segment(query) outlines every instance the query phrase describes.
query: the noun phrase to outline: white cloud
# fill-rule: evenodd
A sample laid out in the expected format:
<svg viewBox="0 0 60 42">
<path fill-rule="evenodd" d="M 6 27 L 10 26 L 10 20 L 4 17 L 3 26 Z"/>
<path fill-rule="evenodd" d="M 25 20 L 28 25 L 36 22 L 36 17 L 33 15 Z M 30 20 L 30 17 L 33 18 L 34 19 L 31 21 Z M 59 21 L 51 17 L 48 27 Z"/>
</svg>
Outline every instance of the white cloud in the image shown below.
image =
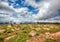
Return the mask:
<svg viewBox="0 0 60 42">
<path fill-rule="evenodd" d="M 50 18 L 50 20 L 55 20 L 60 21 L 60 16 L 57 16 L 53 18 Z"/>
<path fill-rule="evenodd" d="M 18 8 L 14 10 L 16 11 L 15 12 L 18 14 L 24 13 L 28 11 L 28 8 Z"/>
<path fill-rule="evenodd" d="M 43 5 L 44 1 L 45 0 L 39 0 L 41 1 L 37 2 L 34 0 L 25 0 L 25 3 L 24 4 L 28 6 L 31 6 L 35 8 L 39 8 Z"/>
<path fill-rule="evenodd" d="M 4 13 L 8 13 L 9 15 L 9 13 L 14 14 L 20 14 L 22 11 L 22 13 L 28 10 L 27 8 L 18 8 L 16 9 L 12 7 L 14 6 L 9 6 L 7 2 L 1 2 L 0 5 L 0 12 Z"/>
<path fill-rule="evenodd" d="M 36 16 L 36 14 L 32 16 L 35 18 L 38 19 L 46 19 L 54 17 L 58 15 L 58 11 L 60 8 L 60 4 L 59 6 L 60 0 L 42 0 L 36 3 L 35 0 L 26 0 L 25 3 L 26 5 L 31 6 L 38 9 L 39 11 Z"/>
<path fill-rule="evenodd" d="M 40 2 L 40 1 L 39 2 L 35 2 L 35 0 L 27 0 L 25 1 L 25 5 L 27 5 L 27 6 L 31 6 L 39 10 L 39 12 L 37 14 L 34 14 L 31 12 L 29 12 L 27 7 L 24 7 L 24 8 L 17 8 L 17 9 L 14 9 L 13 6 L 8 6 L 8 3 L 7 2 L 1 2 L 1 4 L 0 4 L 0 11 L 1 13 L 7 13 L 8 15 L 6 16 L 6 14 L 0 15 L 0 19 L 1 21 L 6 22 L 7 20 L 9 22 L 11 21 L 13 23 L 13 22 L 19 23 L 20 22 L 21 23 L 21 22 L 28 22 L 29 21 L 29 22 L 39 22 L 40 21 L 40 22 L 48 22 L 48 21 L 53 22 L 54 21 L 57 22 L 54 19 L 58 19 L 54 17 L 58 15 L 58 11 L 60 9 L 60 6 L 59 3 L 60 3 L 60 0 L 44 0 Z M 17 16 L 17 18 L 12 16 L 14 14 Z M 3 18 L 3 17 L 5 17 Z M 45 20 L 45 19 L 47 19 Z M 13 1 L 14 2 L 14 1 Z M 52 19 L 51 19 L 52 18 Z M 49 19 L 50 19 L 50 20 Z M 51 21 L 50 21 L 51 20 Z"/>
<path fill-rule="evenodd" d="M 58 9 L 60 9 L 60 4 L 59 6 L 60 0 L 50 0 L 46 2 L 46 0 L 44 3 L 40 3 L 42 4 L 42 7 L 39 8 L 39 11 L 37 15 L 35 15 L 33 16 L 37 19 L 46 19 L 54 17 L 58 15 Z"/>
<path fill-rule="evenodd" d="M 15 8 L 9 7 L 7 2 L 1 2 L 0 5 L 0 11 L 7 13 L 11 13 L 15 12 L 14 9 Z"/>
</svg>

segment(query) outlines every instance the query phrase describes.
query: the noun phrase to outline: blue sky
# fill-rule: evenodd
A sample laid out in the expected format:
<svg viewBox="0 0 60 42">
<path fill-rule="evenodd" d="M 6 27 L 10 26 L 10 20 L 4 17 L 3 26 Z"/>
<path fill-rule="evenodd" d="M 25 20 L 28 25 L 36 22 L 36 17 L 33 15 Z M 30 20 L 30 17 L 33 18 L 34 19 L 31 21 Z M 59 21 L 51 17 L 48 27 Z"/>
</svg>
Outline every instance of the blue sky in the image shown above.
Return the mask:
<svg viewBox="0 0 60 42">
<path fill-rule="evenodd" d="M 59 6 L 60 0 L 0 0 L 0 22 L 4 23 L 5 22 L 10 22 L 15 23 L 13 22 L 20 23 L 23 22 L 21 23 L 28 22 L 60 22 L 60 4 Z"/>
<path fill-rule="evenodd" d="M 27 7 L 28 9 L 28 11 L 30 11 L 36 14 L 37 12 L 38 14 L 38 10 L 30 5 L 29 6 L 25 5 L 24 6 L 25 2 L 24 4 L 25 0 L 18 0 L 14 2 L 13 2 L 10 0 L 8 0 L 8 3 L 10 7 L 13 3 L 13 7 L 16 8 L 22 8 Z M 35 0 L 37 2 L 40 0 Z M 17 4 L 18 4 L 18 5 L 17 6 Z"/>
</svg>

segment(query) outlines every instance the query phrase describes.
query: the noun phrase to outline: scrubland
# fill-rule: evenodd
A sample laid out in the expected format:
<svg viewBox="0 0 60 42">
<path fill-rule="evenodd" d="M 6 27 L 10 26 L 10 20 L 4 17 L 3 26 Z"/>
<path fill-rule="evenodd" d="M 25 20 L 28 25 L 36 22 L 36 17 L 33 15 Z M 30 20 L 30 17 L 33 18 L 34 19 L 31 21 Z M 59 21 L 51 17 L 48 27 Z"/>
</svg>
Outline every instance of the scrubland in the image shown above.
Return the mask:
<svg viewBox="0 0 60 42">
<path fill-rule="evenodd" d="M 56 24 L 51 23 L 53 24 L 47 24 L 49 23 L 46 24 L 43 23 L 39 24 L 0 24 L 0 42 L 60 42 L 60 24 L 56 23 Z"/>
</svg>

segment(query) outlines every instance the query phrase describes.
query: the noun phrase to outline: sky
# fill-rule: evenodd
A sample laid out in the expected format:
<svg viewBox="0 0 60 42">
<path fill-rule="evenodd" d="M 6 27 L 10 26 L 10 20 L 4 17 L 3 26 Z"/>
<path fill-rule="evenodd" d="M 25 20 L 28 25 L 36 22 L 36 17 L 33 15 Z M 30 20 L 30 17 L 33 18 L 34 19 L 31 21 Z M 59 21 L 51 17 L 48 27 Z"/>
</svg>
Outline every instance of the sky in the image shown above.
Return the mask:
<svg viewBox="0 0 60 42">
<path fill-rule="evenodd" d="M 6 23 L 4 22 L 13 23 L 19 23 L 32 22 L 60 22 L 60 3 L 59 5 L 60 1 L 60 0 L 0 0 L 0 23 Z"/>
</svg>

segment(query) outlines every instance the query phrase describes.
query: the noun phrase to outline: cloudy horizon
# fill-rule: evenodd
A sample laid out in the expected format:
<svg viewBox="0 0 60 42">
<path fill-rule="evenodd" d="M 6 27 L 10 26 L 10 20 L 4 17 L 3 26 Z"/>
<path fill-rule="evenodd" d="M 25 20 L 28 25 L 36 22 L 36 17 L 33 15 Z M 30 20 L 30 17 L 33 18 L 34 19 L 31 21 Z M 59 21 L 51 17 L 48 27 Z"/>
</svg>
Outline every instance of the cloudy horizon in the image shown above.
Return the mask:
<svg viewBox="0 0 60 42">
<path fill-rule="evenodd" d="M 10 22 L 15 23 L 13 22 L 18 23 L 31 22 L 60 22 L 60 3 L 59 5 L 60 1 L 60 0 L 0 0 L 0 22 L 5 23 L 6 22 Z"/>
</svg>

